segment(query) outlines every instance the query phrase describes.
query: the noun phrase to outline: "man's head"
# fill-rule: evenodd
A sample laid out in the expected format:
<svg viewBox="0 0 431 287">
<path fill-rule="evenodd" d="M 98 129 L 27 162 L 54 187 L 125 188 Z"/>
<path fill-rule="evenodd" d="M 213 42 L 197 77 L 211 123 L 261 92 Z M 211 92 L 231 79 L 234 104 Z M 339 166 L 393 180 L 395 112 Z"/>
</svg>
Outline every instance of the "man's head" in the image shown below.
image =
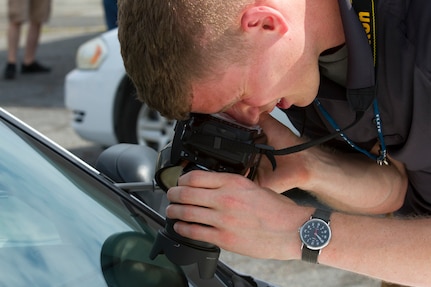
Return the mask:
<svg viewBox="0 0 431 287">
<path fill-rule="evenodd" d="M 215 76 L 216 72 L 213 68 L 217 65 L 244 61 L 247 54 L 244 50 L 246 44 L 240 42 L 240 31 L 232 26 L 242 9 L 252 0 L 239 0 L 233 1 L 213 0 L 119 0 L 119 35 L 125 67 L 136 87 L 140 99 L 169 118 L 181 119 L 187 117 L 191 110 L 192 98 L 192 82 Z"/>
<path fill-rule="evenodd" d="M 344 36 L 336 0 L 305 1 L 300 0 L 119 0 L 119 37 L 126 70 L 136 86 L 140 99 L 169 118 L 182 119 L 186 118 L 190 112 L 203 113 L 226 112 L 239 121 L 248 124 L 253 124 L 257 122 L 261 113 L 270 111 L 277 105 L 282 108 L 287 108 L 292 105 L 306 106 L 315 98 L 319 84 L 318 58 L 323 51 L 343 43 Z"/>
</svg>

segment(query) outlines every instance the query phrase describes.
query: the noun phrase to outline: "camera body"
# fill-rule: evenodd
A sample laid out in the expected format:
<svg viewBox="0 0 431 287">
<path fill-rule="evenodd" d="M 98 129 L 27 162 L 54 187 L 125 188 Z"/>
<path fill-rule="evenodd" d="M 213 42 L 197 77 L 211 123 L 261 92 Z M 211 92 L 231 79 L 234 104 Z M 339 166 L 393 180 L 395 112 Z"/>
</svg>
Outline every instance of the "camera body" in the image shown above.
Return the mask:
<svg viewBox="0 0 431 287">
<path fill-rule="evenodd" d="M 168 146 L 166 151 L 162 151 L 159 156 L 158 165 L 159 172 L 156 175 L 156 180 L 162 188 L 166 187 L 162 180 L 159 173 L 167 166 L 179 166 L 186 162 L 187 166 L 183 169 L 182 173 L 195 169 L 200 169 L 221 172 L 234 173 L 244 175 L 253 180 L 255 172 L 262 155 L 255 146 L 265 145 L 267 139 L 261 128 L 257 126 L 246 126 L 238 123 L 224 114 L 212 114 L 212 115 L 192 113 L 188 120 L 178 121 L 175 128 L 175 134 L 172 143 Z"/>
</svg>

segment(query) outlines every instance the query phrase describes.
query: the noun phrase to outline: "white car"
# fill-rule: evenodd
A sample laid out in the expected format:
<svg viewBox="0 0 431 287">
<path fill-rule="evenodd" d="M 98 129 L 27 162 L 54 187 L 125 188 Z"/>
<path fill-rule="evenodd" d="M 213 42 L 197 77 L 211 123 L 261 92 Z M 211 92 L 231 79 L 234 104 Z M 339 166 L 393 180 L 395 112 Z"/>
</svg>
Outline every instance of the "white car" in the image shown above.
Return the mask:
<svg viewBox="0 0 431 287">
<path fill-rule="evenodd" d="M 175 122 L 168 120 L 136 99 L 134 87 L 129 78 L 127 77 L 120 52 L 120 46 L 117 35 L 118 30 L 114 29 L 86 42 L 79 47 L 76 57 L 76 68 L 67 75 L 65 81 L 65 106 L 73 112 L 72 127 L 82 138 L 105 146 L 109 146 L 119 143 L 137 143 L 147 145 L 159 151 L 168 144 L 173 136 L 173 129 Z M 290 122 L 284 114 L 276 108 L 272 115 L 289 126 Z"/>
<path fill-rule="evenodd" d="M 161 149 L 172 139 L 174 122 L 168 120 L 136 99 L 134 86 L 127 76 L 125 70 L 120 52 L 120 46 L 117 36 L 116 28 L 86 42 L 79 47 L 76 57 L 76 68 L 67 75 L 65 81 L 65 106 L 73 112 L 72 126 L 79 136 L 85 139 L 105 146 L 109 146 L 119 143 L 134 143 L 145 144 L 157 150 Z"/>
</svg>

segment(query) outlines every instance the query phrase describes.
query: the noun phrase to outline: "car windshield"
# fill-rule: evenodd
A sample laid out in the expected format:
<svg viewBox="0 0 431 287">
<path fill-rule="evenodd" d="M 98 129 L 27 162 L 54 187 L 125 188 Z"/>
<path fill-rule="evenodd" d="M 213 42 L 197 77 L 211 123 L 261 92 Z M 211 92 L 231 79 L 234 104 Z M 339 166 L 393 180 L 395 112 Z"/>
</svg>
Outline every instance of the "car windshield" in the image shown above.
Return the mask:
<svg viewBox="0 0 431 287">
<path fill-rule="evenodd" d="M 188 286 L 184 283 L 173 285 L 168 282 L 183 282 L 183 273 L 163 256 L 159 256 L 153 261 L 148 259 L 148 253 L 156 234 L 158 225 L 148 217 L 136 216 L 136 211 L 104 184 L 82 169 L 10 124 L 0 121 L 0 271 L 0 286 L 107 286 L 105 279 L 115 281 L 111 286 L 136 286 L 120 284 L 133 278 L 133 268 L 145 268 L 152 272 L 139 275 L 140 286 Z M 117 261 L 125 261 L 132 268 L 124 269 L 125 264 L 119 266 Z"/>
</svg>

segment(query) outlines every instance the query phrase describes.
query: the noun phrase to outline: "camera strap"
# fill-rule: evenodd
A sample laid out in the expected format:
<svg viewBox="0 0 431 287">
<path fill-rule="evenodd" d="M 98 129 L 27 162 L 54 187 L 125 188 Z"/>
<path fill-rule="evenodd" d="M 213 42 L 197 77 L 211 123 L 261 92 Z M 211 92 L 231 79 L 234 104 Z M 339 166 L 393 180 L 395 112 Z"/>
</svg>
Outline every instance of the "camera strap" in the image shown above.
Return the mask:
<svg viewBox="0 0 431 287">
<path fill-rule="evenodd" d="M 275 156 L 282 155 L 286 155 L 302 151 L 311 147 L 322 144 L 330 140 L 335 138 L 347 130 L 355 125 L 363 116 L 363 112 L 357 112 L 355 121 L 348 126 L 341 130 L 337 130 L 337 131 L 326 136 L 297 145 L 289 147 L 282 149 L 276 150 L 269 146 L 263 145 L 255 145 L 255 149 L 260 153 L 266 156 L 272 165 L 274 171 L 276 167 L 276 163 Z"/>
</svg>

